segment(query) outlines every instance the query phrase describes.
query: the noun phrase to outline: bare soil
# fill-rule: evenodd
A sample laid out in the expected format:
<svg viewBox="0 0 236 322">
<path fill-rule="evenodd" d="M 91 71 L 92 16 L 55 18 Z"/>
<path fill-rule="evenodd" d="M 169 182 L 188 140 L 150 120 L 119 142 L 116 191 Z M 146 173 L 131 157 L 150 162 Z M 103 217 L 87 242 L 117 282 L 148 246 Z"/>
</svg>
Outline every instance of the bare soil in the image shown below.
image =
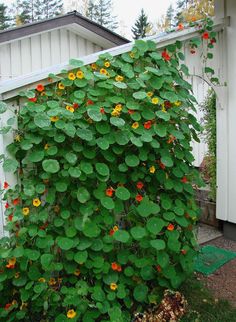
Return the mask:
<svg viewBox="0 0 236 322">
<path fill-rule="evenodd" d="M 236 308 L 236 259 L 230 261 L 224 265 L 212 274 L 206 277 L 201 274 L 198 275 L 200 280 L 202 280 L 207 287 L 212 291 L 216 299 L 218 298 L 228 300 Z M 220 237 L 215 239 L 204 244 L 205 245 L 213 245 L 217 247 L 236 252 L 236 242 L 234 241 L 228 240 L 223 237 Z"/>
</svg>

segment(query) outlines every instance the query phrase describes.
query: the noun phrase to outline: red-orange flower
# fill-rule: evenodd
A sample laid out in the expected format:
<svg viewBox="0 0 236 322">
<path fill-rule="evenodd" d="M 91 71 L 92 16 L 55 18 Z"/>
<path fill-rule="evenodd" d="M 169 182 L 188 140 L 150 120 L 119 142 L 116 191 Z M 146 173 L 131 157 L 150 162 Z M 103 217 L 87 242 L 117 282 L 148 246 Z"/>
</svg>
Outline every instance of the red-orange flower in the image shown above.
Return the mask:
<svg viewBox="0 0 236 322">
<path fill-rule="evenodd" d="M 112 197 L 114 192 L 114 189 L 113 188 L 110 188 L 106 189 L 106 194 L 108 197 Z"/>
<path fill-rule="evenodd" d="M 161 267 L 162 266 L 158 265 L 157 264 L 156 269 L 159 273 L 160 272 L 162 271 Z"/>
<path fill-rule="evenodd" d="M 141 202 L 143 198 L 142 195 L 138 194 L 139 195 L 136 195 L 135 199 L 137 200 L 135 201 Z"/>
<path fill-rule="evenodd" d="M 79 104 L 77 103 L 73 103 L 73 108 L 75 109 L 79 108 Z"/>
<path fill-rule="evenodd" d="M 12 303 L 8 303 L 4 306 L 4 310 L 8 310 L 12 305 Z"/>
<path fill-rule="evenodd" d="M 10 185 L 6 182 L 5 181 L 3 185 L 4 189 L 7 189 L 9 186 Z"/>
<path fill-rule="evenodd" d="M 40 85 L 37 85 L 36 90 L 40 92 L 44 91 L 45 88 L 44 87 L 42 84 L 38 84 Z"/>
<path fill-rule="evenodd" d="M 216 43 L 216 39 L 214 38 L 213 37 L 210 41 L 211 45 L 212 44 Z"/>
<path fill-rule="evenodd" d="M 195 54 L 197 52 L 193 49 L 191 49 L 190 52 L 191 54 Z"/>
<path fill-rule="evenodd" d="M 129 114 L 131 115 L 135 113 L 135 111 L 134 110 L 130 110 L 129 108 L 128 113 Z"/>
<path fill-rule="evenodd" d="M 169 144 L 175 141 L 176 139 L 176 137 L 172 135 L 169 135 L 169 138 L 167 142 Z"/>
<path fill-rule="evenodd" d="M 174 225 L 170 223 L 167 227 L 167 230 L 172 231 L 173 231 L 175 227 L 174 226 Z"/>
<path fill-rule="evenodd" d="M 152 125 L 152 121 L 148 121 L 144 123 L 144 128 L 146 129 L 150 129 Z"/>
<path fill-rule="evenodd" d="M 111 265 L 112 270 L 116 271 L 118 268 L 118 264 L 115 262 L 114 261 Z"/>
<path fill-rule="evenodd" d="M 204 32 L 202 35 L 202 38 L 206 40 L 210 39 L 209 38 L 209 33 L 208 32 Z"/>
<path fill-rule="evenodd" d="M 94 102 L 93 101 L 89 99 L 86 104 L 87 106 L 90 105 L 94 105 Z"/>
<path fill-rule="evenodd" d="M 10 203 L 6 202 L 5 207 L 7 210 L 9 208 L 9 204 Z"/>
<path fill-rule="evenodd" d="M 160 168 L 164 170 L 165 168 L 165 166 L 159 159 L 158 163 L 160 167 Z"/>
<path fill-rule="evenodd" d="M 177 28 L 178 31 L 180 31 L 184 29 L 184 25 L 181 23 L 180 22 Z"/>
<path fill-rule="evenodd" d="M 100 113 L 103 114 L 105 114 L 105 110 L 102 106 L 100 109 Z"/>
<path fill-rule="evenodd" d="M 136 185 L 137 189 L 142 189 L 144 185 L 140 180 Z"/>
<path fill-rule="evenodd" d="M 8 217 L 8 221 L 11 222 L 13 219 L 13 214 L 10 214 Z"/>
<path fill-rule="evenodd" d="M 169 61 L 171 57 L 170 56 L 165 49 L 162 53 L 162 57 L 165 61 Z"/>
<path fill-rule="evenodd" d="M 15 205 L 15 206 L 19 204 L 20 200 L 21 199 L 17 198 L 13 200 L 13 205 Z"/>
<path fill-rule="evenodd" d="M 165 101 L 164 103 L 164 107 L 167 108 L 171 108 L 172 105 L 170 101 Z"/>
<path fill-rule="evenodd" d="M 37 100 L 37 98 L 35 97 L 27 99 L 32 102 L 36 102 Z"/>
<path fill-rule="evenodd" d="M 112 236 L 113 236 L 113 235 L 115 232 L 112 228 L 109 232 L 109 235 Z"/>
<path fill-rule="evenodd" d="M 182 249 L 181 252 L 183 255 L 186 255 L 187 251 L 188 250 Z"/>
<path fill-rule="evenodd" d="M 188 181 L 187 177 L 185 175 L 181 180 L 182 183 L 187 183 Z"/>
</svg>

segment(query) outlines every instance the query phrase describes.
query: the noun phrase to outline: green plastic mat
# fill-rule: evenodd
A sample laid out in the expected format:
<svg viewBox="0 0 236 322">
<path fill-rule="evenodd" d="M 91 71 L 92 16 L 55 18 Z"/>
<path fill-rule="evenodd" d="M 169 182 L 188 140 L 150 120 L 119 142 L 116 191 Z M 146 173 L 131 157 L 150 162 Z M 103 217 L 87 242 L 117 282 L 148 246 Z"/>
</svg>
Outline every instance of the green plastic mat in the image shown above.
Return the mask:
<svg viewBox="0 0 236 322">
<path fill-rule="evenodd" d="M 205 275 L 209 275 L 213 273 L 222 266 L 226 263 L 234 258 L 236 258 L 236 252 L 232 252 L 224 249 L 209 245 L 208 245 L 201 248 L 200 253 L 197 258 L 195 264 L 195 270 Z"/>
</svg>

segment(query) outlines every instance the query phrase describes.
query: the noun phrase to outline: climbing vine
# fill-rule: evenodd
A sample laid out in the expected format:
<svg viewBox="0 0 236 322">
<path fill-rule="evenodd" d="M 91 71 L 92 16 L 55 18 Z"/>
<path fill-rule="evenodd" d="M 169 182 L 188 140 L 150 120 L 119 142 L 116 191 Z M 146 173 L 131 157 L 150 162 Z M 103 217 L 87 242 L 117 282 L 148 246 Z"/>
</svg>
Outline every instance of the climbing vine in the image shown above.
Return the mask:
<svg viewBox="0 0 236 322">
<path fill-rule="evenodd" d="M 39 84 L 35 89 L 20 93 L 25 100 L 18 113 L 18 128 L 14 142 L 7 147 L 14 159 L 4 158 L 4 171 L 19 172 L 20 184 L 12 188 L 6 181 L 3 185 L 8 230 L 11 236 L 1 239 L 0 256 L 0 321 L 41 321 L 130 321 L 133 312 L 140 310 L 148 303 L 160 302 L 161 288 L 177 288 L 193 270 L 196 243 L 193 230 L 199 214 L 194 198 L 194 188 L 202 183 L 197 171 L 192 165 L 191 140 L 196 138 L 200 127 L 192 112 L 196 101 L 191 92 L 191 86 L 183 77 L 189 73 L 187 67 L 180 61 L 184 59 L 179 40 L 158 53 L 155 42 L 138 40 L 130 52 L 115 57 L 103 53 L 95 63 L 88 66 L 77 60 L 70 60 L 71 70 L 58 76 L 50 75 L 52 83 L 46 86 Z M 1 102 L 1 113 L 7 109 L 7 105 Z"/>
</svg>

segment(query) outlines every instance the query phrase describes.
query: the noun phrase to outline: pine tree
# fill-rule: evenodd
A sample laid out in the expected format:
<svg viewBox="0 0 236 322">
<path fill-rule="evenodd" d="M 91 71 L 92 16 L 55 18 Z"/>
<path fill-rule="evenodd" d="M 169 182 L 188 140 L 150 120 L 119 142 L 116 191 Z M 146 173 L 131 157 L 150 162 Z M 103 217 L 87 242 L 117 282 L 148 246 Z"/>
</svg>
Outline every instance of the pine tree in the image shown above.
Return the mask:
<svg viewBox="0 0 236 322">
<path fill-rule="evenodd" d="M 86 12 L 86 16 L 90 19 L 105 27 L 109 29 L 114 30 L 117 28 L 118 24 L 115 16 L 112 15 L 112 10 L 113 4 L 112 0 L 99 0 L 96 2 L 92 1 L 94 0 L 89 0 Z"/>
<path fill-rule="evenodd" d="M 166 15 L 166 19 L 169 27 L 172 27 L 174 24 L 174 9 L 172 5 L 170 5 L 167 10 Z"/>
<path fill-rule="evenodd" d="M 29 23 L 40 20 L 50 18 L 59 14 L 62 12 L 63 5 L 62 0 L 18 0 L 16 6 L 16 15 L 18 23 L 18 24 L 22 24 Z"/>
<path fill-rule="evenodd" d="M 176 7 L 175 24 L 175 25 L 179 25 L 177 24 L 184 22 L 184 20 L 183 11 L 186 10 L 189 2 L 189 0 L 177 0 Z"/>
<path fill-rule="evenodd" d="M 143 9 L 142 8 L 141 13 L 135 22 L 135 23 L 131 30 L 133 34 L 133 38 L 136 39 L 138 39 L 146 37 L 148 30 L 151 26 L 152 25 L 148 22 L 148 18 Z"/>
<path fill-rule="evenodd" d="M 7 29 L 10 25 L 11 18 L 9 17 L 7 13 L 7 9 L 8 9 L 6 5 L 3 4 L 5 3 L 1 3 L 0 6 L 0 30 L 2 30 Z"/>
</svg>

